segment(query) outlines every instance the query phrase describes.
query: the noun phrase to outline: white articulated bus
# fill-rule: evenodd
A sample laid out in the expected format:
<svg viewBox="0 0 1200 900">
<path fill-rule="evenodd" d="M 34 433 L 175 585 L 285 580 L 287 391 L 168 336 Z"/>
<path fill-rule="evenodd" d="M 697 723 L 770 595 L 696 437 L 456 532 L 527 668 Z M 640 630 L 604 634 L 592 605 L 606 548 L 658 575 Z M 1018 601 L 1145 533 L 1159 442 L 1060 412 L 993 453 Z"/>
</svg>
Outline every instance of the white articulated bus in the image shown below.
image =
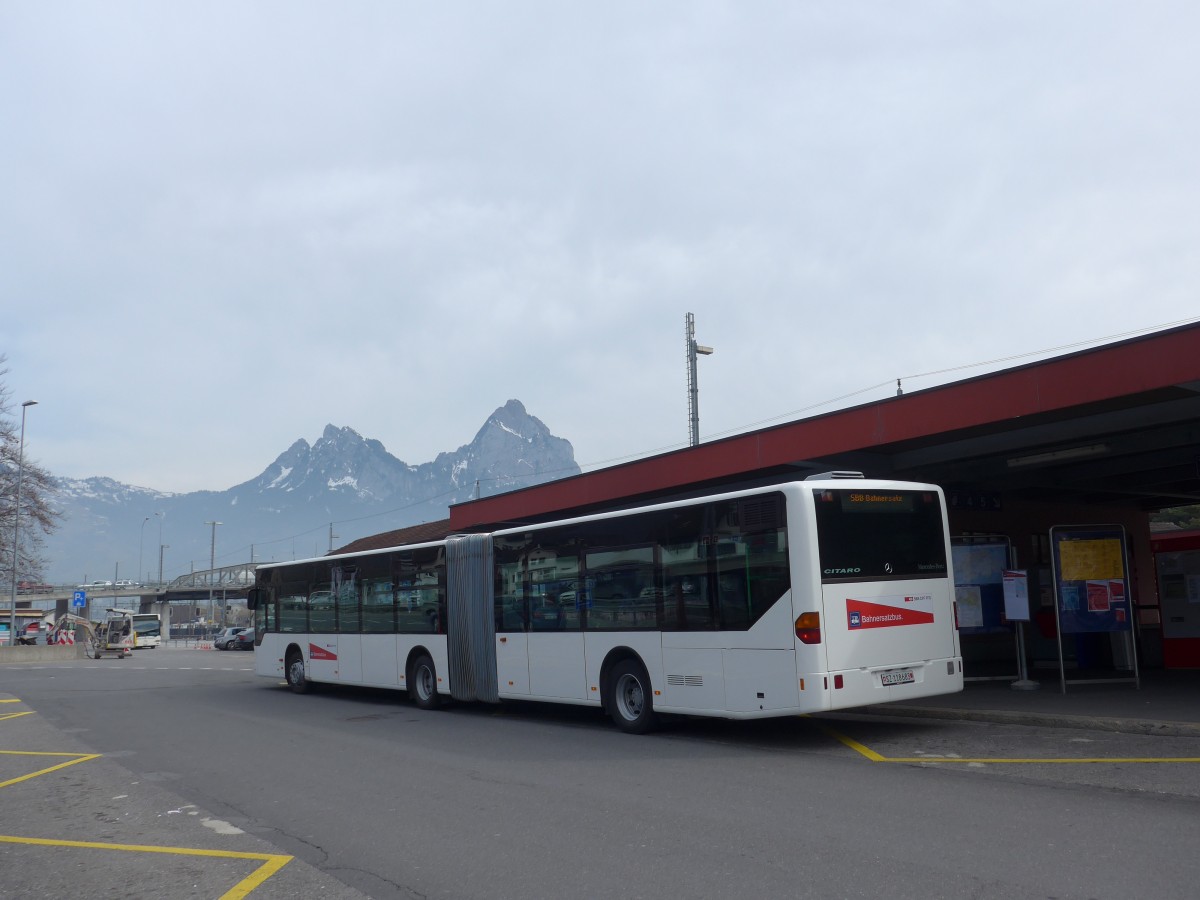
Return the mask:
<svg viewBox="0 0 1200 900">
<path fill-rule="evenodd" d="M 447 698 L 493 702 L 518 699 L 601 706 L 623 730 L 638 733 L 652 729 L 657 713 L 743 718 L 795 715 L 956 692 L 963 684 L 944 497 L 937 486 L 829 474 L 815 479 L 394 548 L 260 566 L 248 602 L 255 611 L 256 669 L 259 675 L 285 679 L 295 692 L 306 692 L 313 682 L 405 689 L 418 706 L 431 709 Z"/>
</svg>

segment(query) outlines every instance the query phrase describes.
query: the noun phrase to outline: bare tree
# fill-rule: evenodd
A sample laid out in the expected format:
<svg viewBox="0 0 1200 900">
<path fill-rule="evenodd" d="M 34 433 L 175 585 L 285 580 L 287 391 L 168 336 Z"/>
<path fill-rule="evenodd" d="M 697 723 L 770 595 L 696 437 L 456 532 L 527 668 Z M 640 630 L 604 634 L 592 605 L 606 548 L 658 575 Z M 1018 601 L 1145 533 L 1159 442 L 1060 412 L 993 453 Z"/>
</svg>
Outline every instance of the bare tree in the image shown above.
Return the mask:
<svg viewBox="0 0 1200 900">
<path fill-rule="evenodd" d="M 5 382 L 7 357 L 0 355 L 0 585 L 12 585 L 14 521 L 18 473 L 21 477 L 20 541 L 17 557 L 17 580 L 41 580 L 45 566 L 43 554 L 44 537 L 55 531 L 61 513 L 52 505 L 56 490 L 53 476 L 29 457 L 28 446 L 22 460 L 20 441 L 20 423 L 14 416 L 11 391 Z"/>
</svg>

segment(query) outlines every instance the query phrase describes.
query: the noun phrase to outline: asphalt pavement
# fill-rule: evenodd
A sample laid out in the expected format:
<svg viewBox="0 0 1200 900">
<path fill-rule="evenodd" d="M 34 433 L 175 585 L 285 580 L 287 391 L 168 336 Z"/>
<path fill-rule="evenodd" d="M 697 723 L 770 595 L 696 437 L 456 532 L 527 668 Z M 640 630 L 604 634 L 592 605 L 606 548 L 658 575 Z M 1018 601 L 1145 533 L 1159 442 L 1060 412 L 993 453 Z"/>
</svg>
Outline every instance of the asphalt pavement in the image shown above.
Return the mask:
<svg viewBox="0 0 1200 900">
<path fill-rule="evenodd" d="M 1057 670 L 1032 672 L 1030 680 L 1038 685 L 1037 689 L 1014 689 L 1014 680 L 969 680 L 962 693 L 869 707 L 865 711 L 881 715 L 912 716 L 1060 727 L 1071 727 L 1139 734 L 1200 735 L 1200 670 L 1150 670 L 1140 672 L 1136 683 L 1131 672 L 1089 678 L 1086 674 L 1068 672 L 1065 693 Z"/>
<path fill-rule="evenodd" d="M 299 896 L 335 900 L 362 900 L 363 895 L 330 876 L 283 852 L 261 837 L 246 832 L 185 801 L 151 779 L 134 776 L 114 759 L 92 752 L 76 734 L 55 727 L 18 696 L 5 692 L 5 672 L 16 664 L 0 663 L 0 900 L 51 900 L 79 896 L 110 898 L 242 898 L 252 893 L 255 900 L 290 900 Z M 17 648 L 27 662 L 43 663 L 35 648 Z"/>
<path fill-rule="evenodd" d="M 161 786 L 133 778 L 115 762 L 91 754 L 75 735 L 58 732 L 17 697 L 0 690 L 0 872 L 0 897 L 59 897 L 81 892 L 101 896 L 222 896 L 351 898 L 363 896 L 323 873 L 280 853 L 270 843 L 230 827 L 200 809 L 183 804 Z M 963 693 L 854 710 L 878 715 L 985 721 L 1036 726 L 1081 728 L 1139 734 L 1200 736 L 1200 671 L 1143 671 L 1136 684 L 1128 672 L 1118 682 L 1068 673 L 1070 681 L 1062 691 L 1057 670 L 1033 672 L 1039 688 L 1018 690 L 1007 680 L 968 681 Z"/>
</svg>

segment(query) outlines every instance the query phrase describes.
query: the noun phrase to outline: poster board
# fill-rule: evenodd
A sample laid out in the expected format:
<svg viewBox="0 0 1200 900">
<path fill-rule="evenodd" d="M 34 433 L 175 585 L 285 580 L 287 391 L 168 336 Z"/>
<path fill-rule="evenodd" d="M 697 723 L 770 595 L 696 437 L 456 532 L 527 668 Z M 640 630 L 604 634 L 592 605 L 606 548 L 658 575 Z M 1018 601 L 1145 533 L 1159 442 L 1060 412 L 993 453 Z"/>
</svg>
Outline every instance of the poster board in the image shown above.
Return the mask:
<svg viewBox="0 0 1200 900">
<path fill-rule="evenodd" d="M 952 545 L 952 561 L 955 583 L 955 594 L 960 634 L 966 635 L 1010 632 L 1005 618 L 1003 574 L 1009 564 L 1009 549 L 1006 542 L 976 543 L 955 541 Z"/>
<path fill-rule="evenodd" d="M 1031 620 L 1028 587 L 1028 574 L 1026 570 L 1004 570 L 1003 577 L 1003 587 L 1005 618 L 1011 622 L 1022 622 Z"/>
<path fill-rule="evenodd" d="M 1103 633 L 1120 634 L 1126 642 L 1133 669 L 1133 678 L 1100 679 L 1090 678 L 1085 681 L 1138 681 L 1136 645 L 1133 639 L 1133 613 L 1127 542 L 1124 528 L 1119 525 L 1076 525 L 1051 527 L 1050 536 L 1061 682 L 1064 694 L 1067 685 L 1063 648 L 1063 636 Z"/>
<path fill-rule="evenodd" d="M 1060 632 L 1064 634 L 1131 631 L 1133 620 L 1124 529 L 1119 526 L 1086 526 L 1082 527 L 1056 527 L 1051 530 L 1051 546 Z"/>
</svg>

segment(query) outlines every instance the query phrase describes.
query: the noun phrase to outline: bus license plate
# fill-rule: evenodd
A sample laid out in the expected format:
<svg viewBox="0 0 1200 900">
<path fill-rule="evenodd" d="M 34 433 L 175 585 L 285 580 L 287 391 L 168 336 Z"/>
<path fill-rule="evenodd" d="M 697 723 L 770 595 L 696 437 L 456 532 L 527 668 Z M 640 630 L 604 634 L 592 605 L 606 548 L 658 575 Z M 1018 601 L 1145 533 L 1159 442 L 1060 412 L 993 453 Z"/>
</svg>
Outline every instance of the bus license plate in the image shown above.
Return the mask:
<svg viewBox="0 0 1200 900">
<path fill-rule="evenodd" d="M 911 683 L 915 682 L 915 676 L 913 670 L 901 670 L 881 673 L 881 682 L 883 686 L 895 685 Z"/>
</svg>

